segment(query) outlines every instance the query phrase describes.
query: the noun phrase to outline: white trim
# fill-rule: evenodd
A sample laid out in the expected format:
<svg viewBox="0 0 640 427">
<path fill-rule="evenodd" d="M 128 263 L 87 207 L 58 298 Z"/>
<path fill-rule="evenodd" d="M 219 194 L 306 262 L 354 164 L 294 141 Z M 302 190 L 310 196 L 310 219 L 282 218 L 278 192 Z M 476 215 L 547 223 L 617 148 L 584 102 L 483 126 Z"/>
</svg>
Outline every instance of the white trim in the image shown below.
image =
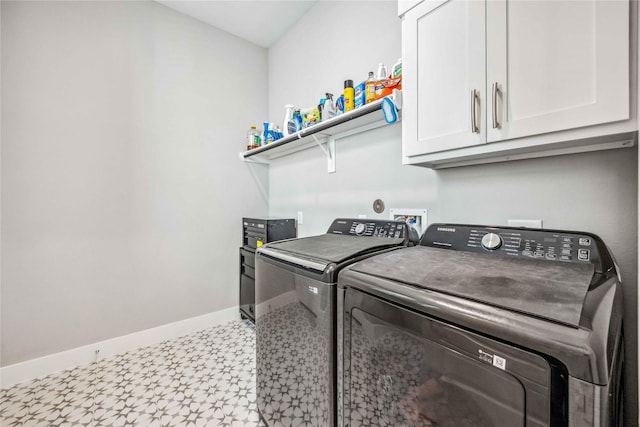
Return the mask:
<svg viewBox="0 0 640 427">
<path fill-rule="evenodd" d="M 7 388 L 15 384 L 27 381 L 59 371 L 70 369 L 96 361 L 96 350 L 99 350 L 99 358 L 109 357 L 126 351 L 160 342 L 234 320 L 240 319 L 239 306 L 230 308 L 183 320 L 130 334 L 117 337 L 42 357 L 10 365 L 0 368 L 0 388 Z"/>
</svg>

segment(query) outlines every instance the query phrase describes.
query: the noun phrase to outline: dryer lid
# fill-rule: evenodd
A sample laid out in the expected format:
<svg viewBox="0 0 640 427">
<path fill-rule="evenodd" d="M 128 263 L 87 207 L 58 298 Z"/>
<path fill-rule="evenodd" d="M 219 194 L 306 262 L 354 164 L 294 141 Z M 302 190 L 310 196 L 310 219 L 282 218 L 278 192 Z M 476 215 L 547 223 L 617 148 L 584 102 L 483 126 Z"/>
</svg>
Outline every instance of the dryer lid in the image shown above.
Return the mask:
<svg viewBox="0 0 640 427">
<path fill-rule="evenodd" d="M 521 259 L 491 256 L 487 254 L 457 251 L 421 246 L 385 253 L 359 262 L 350 267 L 351 270 L 392 280 L 427 289 L 473 300 L 498 307 L 531 315 L 578 328 L 585 297 L 594 274 L 594 264 L 560 263 L 552 263 L 534 259 Z"/>
</svg>

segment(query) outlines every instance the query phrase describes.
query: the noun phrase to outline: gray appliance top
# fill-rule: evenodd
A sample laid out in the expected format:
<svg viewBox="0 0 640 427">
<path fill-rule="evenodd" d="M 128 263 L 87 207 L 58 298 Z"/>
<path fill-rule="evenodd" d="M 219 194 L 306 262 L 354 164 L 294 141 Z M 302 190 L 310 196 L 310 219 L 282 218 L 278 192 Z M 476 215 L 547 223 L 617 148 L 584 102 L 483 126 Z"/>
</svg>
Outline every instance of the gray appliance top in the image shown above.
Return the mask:
<svg viewBox="0 0 640 427">
<path fill-rule="evenodd" d="M 375 250 L 400 245 L 404 243 L 404 238 L 374 237 L 359 238 L 351 235 L 331 234 L 322 235 L 276 242 L 268 244 L 267 248 L 289 253 L 290 255 L 318 260 L 326 261 L 326 263 L 341 263 L 355 256 Z"/>
<path fill-rule="evenodd" d="M 594 274 L 594 265 L 590 263 L 560 263 L 531 258 L 500 257 L 490 254 L 443 249 L 425 246 L 419 246 L 385 253 L 356 263 L 350 269 L 359 272 L 408 284 L 414 286 L 465 298 L 572 326 L 578 327 L 585 297 Z"/>
<path fill-rule="evenodd" d="M 370 219 L 359 219 L 337 218 L 331 224 L 326 234 L 271 243 L 265 246 L 259 252 L 303 267 L 318 271 L 323 271 L 331 264 L 339 264 L 356 257 L 374 251 L 407 244 L 409 232 L 407 224 L 401 221 Z"/>
</svg>

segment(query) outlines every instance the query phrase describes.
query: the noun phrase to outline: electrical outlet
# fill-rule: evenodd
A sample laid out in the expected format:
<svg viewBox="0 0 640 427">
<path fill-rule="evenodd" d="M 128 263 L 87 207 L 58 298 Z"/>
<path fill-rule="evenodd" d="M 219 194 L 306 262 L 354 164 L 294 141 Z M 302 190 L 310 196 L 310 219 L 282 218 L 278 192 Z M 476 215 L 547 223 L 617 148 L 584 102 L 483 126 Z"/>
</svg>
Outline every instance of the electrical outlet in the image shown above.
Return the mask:
<svg viewBox="0 0 640 427">
<path fill-rule="evenodd" d="M 542 220 L 529 220 L 513 219 L 509 219 L 508 222 L 508 226 L 515 227 L 537 228 L 542 228 Z"/>
<path fill-rule="evenodd" d="M 299 225 L 303 224 L 303 213 L 302 211 L 298 211 L 297 214 L 297 221 Z"/>
</svg>

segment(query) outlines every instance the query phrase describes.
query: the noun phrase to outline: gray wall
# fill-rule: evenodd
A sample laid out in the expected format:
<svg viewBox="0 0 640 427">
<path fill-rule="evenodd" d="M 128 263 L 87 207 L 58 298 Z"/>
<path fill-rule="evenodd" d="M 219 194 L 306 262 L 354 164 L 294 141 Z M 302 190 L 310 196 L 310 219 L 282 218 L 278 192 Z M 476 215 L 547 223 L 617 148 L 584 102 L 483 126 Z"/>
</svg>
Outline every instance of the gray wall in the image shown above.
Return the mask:
<svg viewBox="0 0 640 427">
<path fill-rule="evenodd" d="M 267 51 L 153 2 L 2 2 L 2 256 L 1 329 L 3 366 L 237 305 L 238 284 L 237 249 L 241 243 L 241 216 L 267 214 L 268 169 L 239 162 L 247 128 L 267 115 Z"/>
<path fill-rule="evenodd" d="M 637 150 L 633 148 L 434 171 L 417 167 L 401 165 L 401 126 L 397 124 L 337 141 L 337 173 L 326 174 L 326 161 L 319 149 L 315 148 L 276 160 L 270 165 L 270 215 L 295 216 L 299 210 L 304 213 L 304 223 L 298 228 L 301 235 L 321 234 L 335 217 L 364 215 L 388 218 L 388 210 L 377 216 L 371 208 L 373 200 L 381 198 L 388 208 L 427 208 L 429 222 L 450 222 L 506 225 L 507 219 L 542 219 L 546 228 L 585 230 L 599 234 L 611 248 L 621 268 L 624 283 L 629 393 L 628 409 L 633 425 L 637 418 Z M 396 16 L 396 2 L 319 2 L 288 34 L 269 50 L 269 113 L 272 121 L 279 122 L 284 112 L 283 105 L 288 102 L 310 107 L 327 90 L 339 91 L 344 79 L 362 80 L 381 60 L 390 66 L 401 53 L 400 21 Z M 300 41 L 310 28 L 315 28 L 328 21 L 335 29 L 310 52 L 301 48 Z M 350 18 L 366 12 L 366 20 Z"/>
</svg>

